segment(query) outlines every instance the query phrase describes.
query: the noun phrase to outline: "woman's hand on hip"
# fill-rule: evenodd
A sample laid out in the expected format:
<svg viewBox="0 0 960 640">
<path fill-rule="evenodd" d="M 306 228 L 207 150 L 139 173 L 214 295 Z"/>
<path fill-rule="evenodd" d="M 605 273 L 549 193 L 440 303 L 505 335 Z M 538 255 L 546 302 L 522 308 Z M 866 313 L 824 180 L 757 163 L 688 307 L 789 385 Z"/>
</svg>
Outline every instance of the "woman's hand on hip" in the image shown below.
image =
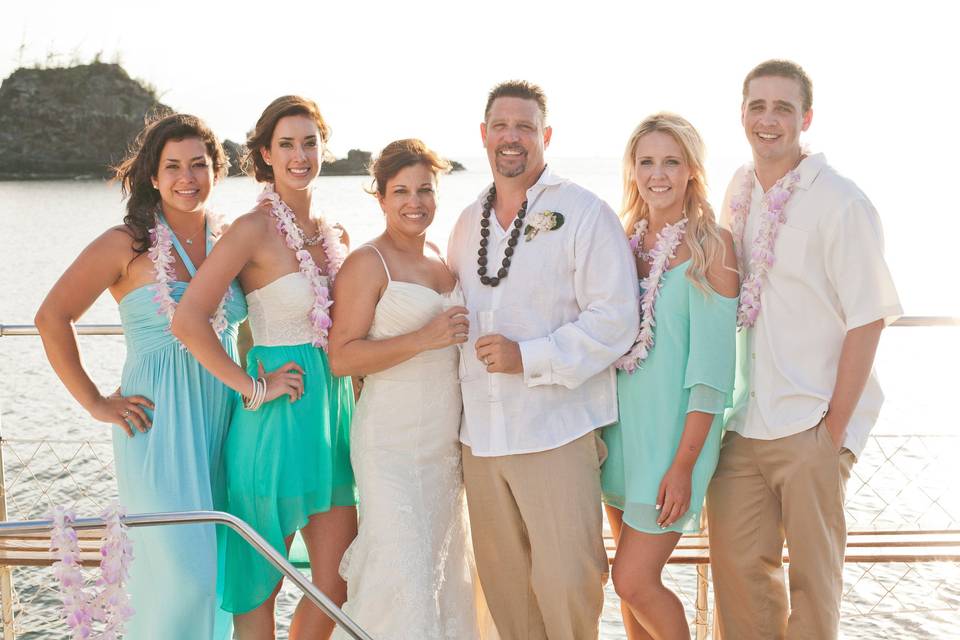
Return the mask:
<svg viewBox="0 0 960 640">
<path fill-rule="evenodd" d="M 90 415 L 95 419 L 102 422 L 114 424 L 124 430 L 129 437 L 134 437 L 134 429 L 144 434 L 153 425 L 144 408 L 154 409 L 154 404 L 148 399 L 140 395 L 122 396 L 119 387 L 115 393 L 107 397 L 100 397 L 89 410 Z"/>
<path fill-rule="evenodd" d="M 258 362 L 258 375 L 266 380 L 266 392 L 263 402 L 266 403 L 284 395 L 288 396 L 291 403 L 303 397 L 304 393 L 304 372 L 301 366 L 295 362 L 291 361 L 266 374 L 262 363 Z"/>
</svg>

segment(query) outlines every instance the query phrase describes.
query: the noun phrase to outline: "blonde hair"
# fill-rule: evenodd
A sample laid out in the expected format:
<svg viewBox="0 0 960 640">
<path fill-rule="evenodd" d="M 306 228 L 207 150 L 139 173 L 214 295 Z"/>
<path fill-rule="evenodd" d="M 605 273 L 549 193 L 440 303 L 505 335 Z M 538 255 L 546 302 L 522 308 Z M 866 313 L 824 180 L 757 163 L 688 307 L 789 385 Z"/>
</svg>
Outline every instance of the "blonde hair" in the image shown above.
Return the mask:
<svg viewBox="0 0 960 640">
<path fill-rule="evenodd" d="M 726 249 L 717 224 L 714 212 L 707 199 L 707 187 L 704 166 L 705 144 L 696 129 L 684 118 L 672 113 L 660 112 L 647 117 L 634 129 L 628 141 L 624 154 L 622 167 L 623 177 L 623 201 L 620 216 L 627 234 L 631 235 L 638 222 L 649 217 L 649 208 L 641 196 L 636 181 L 636 156 L 638 143 L 643 136 L 658 131 L 670 135 L 681 147 L 684 159 L 690 171 L 690 178 L 686 187 L 684 209 L 688 221 L 684 238 L 684 243 L 690 251 L 692 260 L 686 274 L 693 284 L 703 291 L 711 289 L 706 277 L 707 269 L 718 260 L 722 265 Z"/>
</svg>

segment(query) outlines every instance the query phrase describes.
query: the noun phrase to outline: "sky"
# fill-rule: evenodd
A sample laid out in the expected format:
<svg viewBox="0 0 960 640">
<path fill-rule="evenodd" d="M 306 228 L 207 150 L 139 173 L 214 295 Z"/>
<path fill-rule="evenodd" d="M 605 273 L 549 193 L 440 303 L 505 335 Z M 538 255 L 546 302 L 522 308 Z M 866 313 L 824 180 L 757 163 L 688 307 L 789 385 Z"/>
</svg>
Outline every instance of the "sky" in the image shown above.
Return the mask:
<svg viewBox="0 0 960 640">
<path fill-rule="evenodd" d="M 814 124 L 807 138 L 813 144 L 824 138 L 843 142 L 840 160 L 871 157 L 888 146 L 900 159 L 927 156 L 944 147 L 955 150 L 960 139 L 955 123 L 957 63 L 960 57 L 951 2 L 921 0 L 909 3 L 844 1 L 819 2 L 546 2 L 502 1 L 260 3 L 228 2 L 158 3 L 49 0 L 5 3 L 0 29 L 0 78 L 21 64 L 90 59 L 100 51 L 104 60 L 119 59 L 131 75 L 156 85 L 167 105 L 204 117 L 221 136 L 241 140 L 268 102 L 281 94 L 300 93 L 316 100 L 333 129 L 331 148 L 338 156 L 355 147 L 376 151 L 395 138 L 418 136 L 447 156 L 481 156 L 479 126 L 487 90 L 501 79 L 524 78 L 541 84 L 548 94 L 554 137 L 551 153 L 563 157 L 619 157 L 630 130 L 646 115 L 662 108 L 682 114 L 700 129 L 712 154 L 740 157 L 748 152 L 738 121 L 742 77 L 756 63 L 773 56 L 798 60 L 815 80 Z M 929 128 L 896 126 L 923 119 L 922 110 L 941 122 Z"/>
<path fill-rule="evenodd" d="M 548 96 L 553 138 L 547 158 L 619 158 L 631 130 L 647 115 L 663 109 L 682 114 L 698 128 L 706 142 L 711 198 L 717 204 L 733 170 L 751 156 L 739 121 L 742 78 L 755 64 L 772 57 L 791 58 L 804 66 L 814 82 L 813 124 L 803 139 L 812 151 L 823 151 L 840 172 L 852 177 L 878 207 L 888 234 L 888 257 L 911 267 L 904 277 L 910 287 L 925 286 L 941 308 L 960 311 L 960 289 L 950 275 L 960 229 L 960 208 L 949 190 L 957 181 L 960 38 L 956 35 L 958 4 L 952 1 L 866 2 L 858 0 L 682 2 L 545 2 L 461 0 L 457 2 L 335 1 L 288 3 L 198 2 L 160 3 L 47 0 L 43 2 L 18 1 L 4 5 L 0 22 L 0 79 L 19 66 L 100 58 L 120 61 L 130 74 L 157 87 L 166 105 L 203 117 L 221 137 L 242 141 L 264 107 L 279 95 L 298 93 L 316 100 L 332 128 L 331 151 L 341 157 L 352 147 L 377 152 L 393 139 L 417 136 L 447 158 L 464 160 L 483 157 L 479 128 L 487 91 L 499 81 L 518 77 L 541 84 Z"/>
</svg>

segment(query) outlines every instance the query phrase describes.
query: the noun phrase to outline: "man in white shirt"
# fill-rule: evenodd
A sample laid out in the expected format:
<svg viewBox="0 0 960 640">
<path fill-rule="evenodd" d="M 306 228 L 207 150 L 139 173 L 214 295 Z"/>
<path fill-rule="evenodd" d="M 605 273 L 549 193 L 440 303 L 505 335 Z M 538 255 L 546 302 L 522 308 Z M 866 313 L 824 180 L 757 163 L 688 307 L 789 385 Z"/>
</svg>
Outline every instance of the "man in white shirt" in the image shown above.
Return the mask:
<svg viewBox="0 0 960 640">
<path fill-rule="evenodd" d="M 638 281 L 625 234 L 612 209 L 592 193 L 552 173 L 543 158 L 553 132 L 546 124 L 546 102 L 542 89 L 524 81 L 498 84 L 489 95 L 481 132 L 495 180 L 462 214 L 451 235 L 448 248 L 450 267 L 458 274 L 470 314 L 470 338 L 462 357 L 463 420 L 461 430 L 464 475 L 479 575 L 490 610 L 502 639 L 582 640 L 597 637 L 608 565 L 602 539 L 599 472 L 603 444 L 593 431 L 617 419 L 615 376 L 611 364 L 629 349 L 638 331 Z"/>
<path fill-rule="evenodd" d="M 883 398 L 872 367 L 882 328 L 903 313 L 884 257 L 881 225 L 874 207 L 853 182 L 837 173 L 821 154 L 806 155 L 798 138 L 812 121 L 812 84 L 803 69 L 790 61 L 770 60 L 750 71 L 743 84 L 742 122 L 755 159 L 735 175 L 724 202 L 724 216 L 734 232 L 742 277 L 737 383 L 717 468 L 707 496 L 711 556 L 721 636 L 738 640 L 788 638 L 834 639 L 838 632 L 845 541 L 844 494 L 850 471 L 877 417 Z M 789 605 L 784 583 L 782 552 L 785 539 L 789 550 Z M 769 247 L 773 249 L 772 266 L 762 258 Z"/>
</svg>

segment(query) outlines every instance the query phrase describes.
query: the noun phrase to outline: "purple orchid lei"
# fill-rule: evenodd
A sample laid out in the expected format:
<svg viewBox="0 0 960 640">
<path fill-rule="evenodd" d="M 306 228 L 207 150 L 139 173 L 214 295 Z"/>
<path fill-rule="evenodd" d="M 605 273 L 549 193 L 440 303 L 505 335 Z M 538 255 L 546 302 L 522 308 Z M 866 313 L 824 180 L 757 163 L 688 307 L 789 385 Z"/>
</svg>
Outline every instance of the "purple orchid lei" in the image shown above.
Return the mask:
<svg viewBox="0 0 960 640">
<path fill-rule="evenodd" d="M 741 286 L 740 299 L 737 315 L 738 327 L 753 327 L 761 307 L 761 294 L 764 278 L 774 263 L 774 247 L 780 225 L 786 221 L 785 207 L 800 179 L 799 171 L 795 168 L 783 176 L 765 193 L 761 202 L 761 223 L 748 257 L 745 253 L 744 240 L 746 221 L 750 211 L 755 179 L 753 165 L 744 167 L 741 191 L 729 202 L 732 214 L 731 224 L 738 261 L 742 270 L 746 275 Z"/>
<path fill-rule="evenodd" d="M 157 314 L 166 316 L 171 324 L 178 303 L 172 298 L 172 286 L 176 279 L 175 261 L 173 253 L 172 231 L 166 224 L 158 220 L 157 224 L 150 230 L 151 244 L 148 255 L 152 263 L 156 283 L 152 285 L 154 293 L 154 301 L 158 306 Z M 218 336 L 222 336 L 228 325 L 226 314 L 226 306 L 232 294 L 229 286 L 210 321 Z M 207 223 L 219 229 L 223 226 L 222 221 L 211 212 L 205 212 Z M 185 347 L 180 343 L 181 350 Z"/>
<path fill-rule="evenodd" d="M 630 351 L 615 362 L 615 367 L 628 373 L 634 373 L 648 356 L 654 346 L 655 306 L 662 284 L 662 277 L 670 260 L 676 256 L 676 251 L 683 237 L 688 218 L 684 217 L 680 221 L 665 226 L 658 234 L 654 248 L 650 251 L 650 271 L 640 284 L 643 291 L 640 302 L 640 311 L 641 319 L 639 333 Z M 648 225 L 648 219 L 639 220 L 629 240 L 631 248 L 638 256 L 641 252 Z"/>
<path fill-rule="evenodd" d="M 330 225 L 322 217 L 317 221 L 327 262 L 327 271 L 328 281 L 324 282 L 323 276 L 309 252 L 305 248 L 303 233 L 296 223 L 294 212 L 279 196 L 272 185 L 268 184 L 257 198 L 258 202 L 268 201 L 271 206 L 271 213 L 274 218 L 277 230 L 284 238 L 287 246 L 294 251 L 299 264 L 299 270 L 306 278 L 310 285 L 314 295 L 314 303 L 309 314 L 309 319 L 314 331 L 313 345 L 326 350 L 328 343 L 328 333 L 332 323 L 329 312 L 333 302 L 329 292 L 335 277 L 346 257 L 346 252 L 341 239 L 343 231 Z"/>
<path fill-rule="evenodd" d="M 103 622 L 103 629 L 99 637 L 105 640 L 116 640 L 121 637 L 127 620 L 133 615 L 125 585 L 133 555 L 132 545 L 127 535 L 127 529 L 121 520 L 126 511 L 114 501 L 104 510 L 102 517 L 107 524 L 101 544 L 100 576 L 96 584 L 100 589 L 99 593 L 89 595 L 85 588 L 81 567 L 81 554 L 77 534 L 72 526 L 75 516 L 73 510 L 59 506 L 54 508 L 52 516 L 53 524 L 50 549 L 58 560 L 53 566 L 53 572 L 59 583 L 62 604 L 61 612 L 74 640 L 82 640 L 93 636 L 93 622 Z"/>
</svg>

